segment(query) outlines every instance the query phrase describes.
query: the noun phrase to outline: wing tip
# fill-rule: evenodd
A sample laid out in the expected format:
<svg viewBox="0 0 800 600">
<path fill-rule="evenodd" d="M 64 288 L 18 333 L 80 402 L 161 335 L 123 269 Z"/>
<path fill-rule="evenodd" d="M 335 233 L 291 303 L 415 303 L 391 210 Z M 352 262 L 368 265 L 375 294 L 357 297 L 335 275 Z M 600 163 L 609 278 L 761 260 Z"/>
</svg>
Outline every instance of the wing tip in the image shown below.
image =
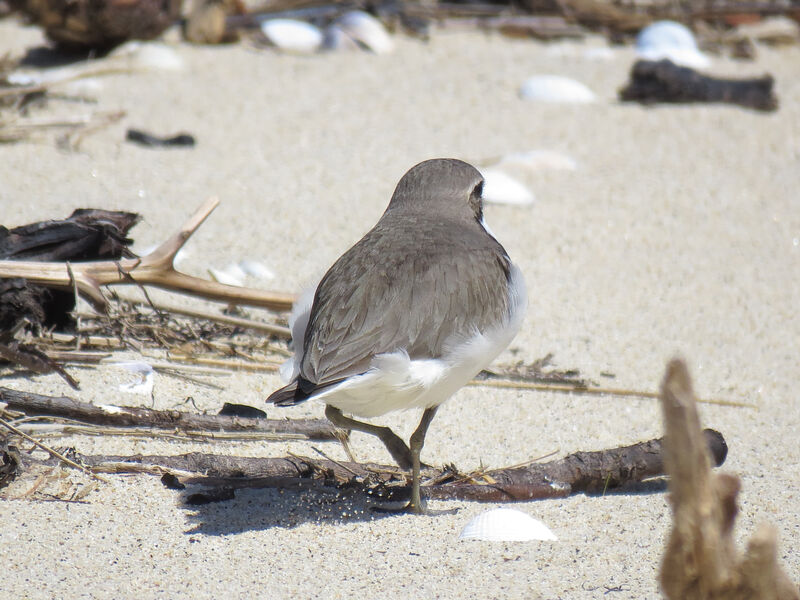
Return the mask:
<svg viewBox="0 0 800 600">
<path fill-rule="evenodd" d="M 270 403 L 279 406 L 291 406 L 299 403 L 306 399 L 308 396 L 297 398 L 302 393 L 298 389 L 298 385 L 297 381 L 295 381 L 275 391 L 266 399 L 266 403 Z"/>
</svg>

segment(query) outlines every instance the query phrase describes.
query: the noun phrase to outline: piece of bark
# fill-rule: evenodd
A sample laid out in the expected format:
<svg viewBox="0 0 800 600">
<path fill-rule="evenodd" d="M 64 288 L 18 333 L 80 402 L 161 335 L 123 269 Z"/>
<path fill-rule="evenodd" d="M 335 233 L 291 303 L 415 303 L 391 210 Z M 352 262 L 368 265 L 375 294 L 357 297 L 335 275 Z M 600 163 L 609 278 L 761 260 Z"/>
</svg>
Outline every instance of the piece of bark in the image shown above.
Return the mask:
<svg viewBox="0 0 800 600">
<path fill-rule="evenodd" d="M 730 103 L 761 111 L 775 111 L 779 103 L 773 92 L 773 79 L 770 74 L 759 78 L 737 80 L 716 78 L 701 74 L 690 68 L 678 66 L 665 59 L 660 61 L 639 60 L 633 65 L 628 84 L 618 93 L 621 101 L 635 101 L 645 104 L 666 103 L 713 102 Z"/>
<path fill-rule="evenodd" d="M 106 50 L 131 39 L 152 39 L 159 36 L 164 30 L 175 22 L 181 11 L 181 0 L 10 0 L 11 6 L 23 12 L 33 23 L 42 27 L 50 39 L 65 46 L 75 48 L 92 48 Z"/>
<path fill-rule="evenodd" d="M 312 440 L 335 440 L 334 429 L 326 419 L 265 419 L 218 415 L 205 415 L 174 410 L 157 410 L 138 407 L 126 407 L 106 405 L 100 406 L 66 397 L 47 396 L 0 387 L 0 402 L 6 403 L 10 409 L 22 412 L 28 416 L 39 415 L 68 418 L 87 423 L 128 427 L 132 426 L 199 431 L 247 431 L 280 434 L 291 434 L 300 435 Z"/>
<path fill-rule="evenodd" d="M 0 259 L 14 261 L 78 261 L 112 259 L 135 256 L 128 247 L 133 242 L 127 237 L 130 230 L 139 220 L 139 214 L 129 212 L 94 209 L 76 209 L 67 219 L 43 221 L 8 229 L 0 225 Z M 74 307 L 75 296 L 72 290 L 67 291 L 43 287 L 20 277 L 14 277 L 9 279 L 0 279 L 0 331 L 9 330 L 24 319 L 28 319 L 34 326 L 46 328 L 55 327 L 60 329 L 67 328 L 74 324 L 70 314 Z"/>
<path fill-rule="evenodd" d="M 176 456 L 140 455 L 127 456 L 79 455 L 75 460 L 105 472 L 148 472 L 161 474 L 170 469 L 177 479 L 169 479 L 174 484 L 197 484 L 207 487 L 243 488 L 274 487 L 292 489 L 311 489 L 316 487 L 345 486 L 388 500 L 408 499 L 408 475 L 394 466 L 365 463 L 343 462 L 294 456 L 278 458 L 238 457 L 195 452 Z M 577 493 L 596 493 L 663 474 L 662 440 L 652 440 L 630 446 L 592 452 L 579 452 L 549 463 L 535 463 L 525 467 L 500 469 L 466 475 L 457 473 L 450 466 L 440 469 L 425 467 L 422 472 L 423 478 L 437 483 L 423 486 L 422 493 L 426 498 L 502 502 L 562 497 Z M 726 452 L 725 441 L 718 432 L 707 430 L 705 438 L 718 462 L 723 462 Z"/>
<path fill-rule="evenodd" d="M 129 249 L 132 240 L 127 237 L 131 228 L 139 222 L 140 216 L 136 213 L 120 211 L 111 211 L 99 209 L 76 209 L 68 218 L 61 220 L 48 220 L 17 227 L 10 230 L 0 225 L 0 259 L 47 261 L 78 261 L 108 259 L 136 256 Z"/>
<path fill-rule="evenodd" d="M 670 479 L 669 486 L 673 517 L 673 526 L 661 566 L 660 583 L 667 598 L 671 600 L 798 600 L 800 596 L 796 587 L 778 565 L 776 533 L 772 527 L 763 525 L 754 533 L 744 557 L 740 557 L 734 542 L 733 531 L 737 512 L 736 497 L 740 488 L 739 477 L 724 473 L 718 474 L 711 473 L 709 453 L 701 433 L 696 403 L 687 369 L 683 362 L 676 360 L 669 363 L 662 387 L 662 404 L 665 427 L 665 467 Z"/>
</svg>

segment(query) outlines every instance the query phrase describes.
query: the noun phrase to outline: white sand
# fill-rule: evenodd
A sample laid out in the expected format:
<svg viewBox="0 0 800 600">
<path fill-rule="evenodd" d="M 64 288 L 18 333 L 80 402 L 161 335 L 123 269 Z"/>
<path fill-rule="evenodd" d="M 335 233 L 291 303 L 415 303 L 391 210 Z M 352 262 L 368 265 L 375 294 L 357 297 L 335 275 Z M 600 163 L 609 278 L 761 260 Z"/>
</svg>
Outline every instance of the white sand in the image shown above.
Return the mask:
<svg viewBox="0 0 800 600">
<path fill-rule="evenodd" d="M 565 152 L 579 161 L 578 171 L 524 174 L 537 199 L 531 207 L 488 206 L 487 220 L 529 281 L 530 309 L 523 331 L 499 361 L 532 360 L 553 351 L 558 367 L 575 369 L 604 385 L 656 390 L 666 361 L 678 352 L 687 359 L 700 395 L 756 403 L 759 410 L 703 405 L 701 419 L 724 434 L 731 449 L 725 468 L 741 476 L 743 487 L 737 533 L 743 540 L 765 519 L 778 527 L 782 560 L 796 581 L 800 580 L 799 360 L 800 354 L 800 50 L 762 51 L 756 64 L 718 61 L 721 73 L 774 74 L 782 108 L 769 116 L 730 106 L 639 107 L 614 100 L 633 60 L 631 49 L 615 49 L 612 60 L 589 60 L 574 43 L 552 46 L 475 33 L 436 35 L 429 44 L 402 38 L 391 55 L 345 54 L 293 58 L 240 45 L 215 48 L 177 47 L 186 70 L 105 77 L 95 105 L 53 104 L 41 114 L 125 109 L 126 119 L 87 138 L 77 154 L 57 149 L 52 137 L 0 147 L 0 223 L 9 226 L 68 215 L 75 207 L 129 208 L 145 216 L 133 233 L 139 249 L 164 239 L 209 195 L 223 202 L 190 243 L 186 269 L 195 274 L 250 256 L 265 261 L 278 275 L 273 287 L 294 292 L 318 275 L 378 219 L 400 175 L 421 159 L 448 155 L 476 162 L 510 152 L 542 148 Z M 656 575 L 670 517 L 665 494 L 616 494 L 519 504 L 519 508 L 545 521 L 561 540 L 544 543 L 458 542 L 460 527 L 489 505 L 435 502 L 432 509 L 457 508 L 456 514 L 423 517 L 373 515 L 360 502 L 325 505 L 312 496 L 266 491 L 239 492 L 236 500 L 189 511 L 154 476 L 115 477 L 80 504 L 20 501 L 0 502 L 0 598 L 512 598 L 603 598 L 607 587 L 622 586 L 613 598 L 658 598 Z M 469 387 L 443 407 L 432 426 L 422 458 L 433 463 L 453 462 L 463 469 L 505 466 L 556 450 L 559 454 L 617 446 L 661 435 L 660 408 L 651 400 L 580 397 Z M 276 376 L 239 375 L 220 379 L 224 394 L 159 376 L 155 387 L 156 407 L 175 406 L 188 395 L 209 411 L 230 400 L 258 405 L 279 383 Z M 77 437 L 58 441 L 86 453 L 180 453 L 194 450 L 259 456 L 311 452 L 306 443 L 202 445 Z M 2 385 L 99 402 L 139 402 L 141 397 L 118 394 L 119 369 L 77 370 L 83 390 L 74 393 L 58 377 L 5 378 Z M 567 75 L 588 84 L 601 99 L 591 106 L 536 105 L 517 98 L 521 81 L 539 72 Z M 195 150 L 150 151 L 122 141 L 129 126 L 166 134 L 189 131 L 199 139 Z M 0 21 L 0 55 L 40 44 L 39 32 Z M 355 435 L 354 447 L 360 458 L 387 462 L 385 451 L 369 437 Z M 408 435 L 418 416 L 408 412 L 384 420 Z M 321 415 L 321 406 L 311 404 L 271 416 Z M 326 443 L 324 451 L 342 458 L 339 446 Z"/>
</svg>

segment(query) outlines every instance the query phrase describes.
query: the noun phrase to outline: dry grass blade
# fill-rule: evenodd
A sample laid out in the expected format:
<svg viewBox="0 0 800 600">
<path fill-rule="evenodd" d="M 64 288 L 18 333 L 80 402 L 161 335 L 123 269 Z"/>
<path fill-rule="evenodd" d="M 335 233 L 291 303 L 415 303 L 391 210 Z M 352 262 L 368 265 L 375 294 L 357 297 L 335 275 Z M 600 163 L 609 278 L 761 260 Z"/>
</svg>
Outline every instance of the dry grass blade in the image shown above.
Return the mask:
<svg viewBox="0 0 800 600">
<path fill-rule="evenodd" d="M 655 399 L 659 399 L 661 394 L 654 392 L 616 388 L 594 387 L 583 387 L 570 385 L 548 384 L 540 384 L 524 381 L 482 380 L 472 380 L 468 385 L 501 388 L 530 390 L 572 394 L 602 396 L 635 397 Z M 758 409 L 757 405 L 750 403 L 717 399 L 698 399 L 697 403 L 702 403 L 723 406 Z"/>
</svg>

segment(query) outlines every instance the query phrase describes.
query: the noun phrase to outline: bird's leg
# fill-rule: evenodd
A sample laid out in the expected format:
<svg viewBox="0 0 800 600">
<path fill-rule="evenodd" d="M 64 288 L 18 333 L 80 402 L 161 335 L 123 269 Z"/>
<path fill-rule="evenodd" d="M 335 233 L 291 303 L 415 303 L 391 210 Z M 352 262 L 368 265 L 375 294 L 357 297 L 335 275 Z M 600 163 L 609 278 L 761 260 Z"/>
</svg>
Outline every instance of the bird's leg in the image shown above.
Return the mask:
<svg viewBox="0 0 800 600">
<path fill-rule="evenodd" d="M 438 405 L 425 410 L 418 426 L 410 438 L 410 451 L 412 459 L 412 491 L 411 500 L 407 508 L 412 512 L 420 514 L 424 513 L 426 509 L 421 497 L 420 490 L 420 456 L 427 431 L 437 411 Z"/>
<path fill-rule="evenodd" d="M 381 440 L 400 468 L 405 470 L 413 468 L 412 452 L 402 439 L 398 436 L 388 427 L 383 427 L 361 422 L 344 416 L 340 410 L 330 405 L 326 405 L 325 416 L 336 426 L 340 428 L 359 431 L 376 436 Z M 417 453 L 417 467 L 419 470 L 419 453 Z M 424 438 L 424 431 L 422 437 Z"/>
</svg>

